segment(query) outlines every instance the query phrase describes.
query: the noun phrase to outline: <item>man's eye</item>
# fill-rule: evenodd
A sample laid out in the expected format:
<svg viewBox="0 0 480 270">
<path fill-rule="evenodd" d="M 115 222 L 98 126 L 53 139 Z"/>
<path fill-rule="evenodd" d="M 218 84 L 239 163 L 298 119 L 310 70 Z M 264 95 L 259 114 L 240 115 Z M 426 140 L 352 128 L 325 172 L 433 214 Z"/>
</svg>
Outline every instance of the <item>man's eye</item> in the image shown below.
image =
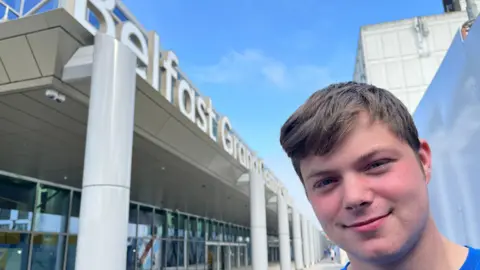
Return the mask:
<svg viewBox="0 0 480 270">
<path fill-rule="evenodd" d="M 373 171 L 380 170 L 390 163 L 392 161 L 389 159 L 383 159 L 374 162 L 370 164 L 366 167 L 366 171 Z"/>
<path fill-rule="evenodd" d="M 314 188 L 323 188 L 327 186 L 337 182 L 337 180 L 333 178 L 328 178 L 320 180 L 315 183 Z"/>
</svg>

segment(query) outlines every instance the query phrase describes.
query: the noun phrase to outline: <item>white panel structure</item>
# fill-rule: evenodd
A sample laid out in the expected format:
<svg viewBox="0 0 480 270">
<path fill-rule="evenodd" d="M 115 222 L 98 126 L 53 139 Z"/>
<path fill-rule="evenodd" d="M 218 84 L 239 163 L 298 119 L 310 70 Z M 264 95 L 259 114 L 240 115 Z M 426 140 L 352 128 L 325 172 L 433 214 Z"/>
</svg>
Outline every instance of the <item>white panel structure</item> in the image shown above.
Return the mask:
<svg viewBox="0 0 480 270">
<path fill-rule="evenodd" d="M 366 82 L 389 90 L 397 96 L 408 108 L 410 112 L 414 112 L 423 94 L 432 80 L 448 49 L 456 32 L 467 19 L 467 12 L 461 11 L 431 16 L 413 18 L 362 27 L 359 40 L 354 74 L 353 79 L 359 82 Z"/>
<path fill-rule="evenodd" d="M 444 60 L 422 99 L 414 115 L 414 119 L 418 129 L 420 137 L 425 138 L 430 144 L 432 152 L 432 178 L 429 184 L 430 207 L 432 215 L 439 229 L 445 236 L 461 245 L 480 246 L 480 213 L 477 207 L 480 200 L 478 194 L 480 188 L 478 158 L 480 146 L 480 25 L 477 19 L 464 42 L 458 32 Z"/>
</svg>

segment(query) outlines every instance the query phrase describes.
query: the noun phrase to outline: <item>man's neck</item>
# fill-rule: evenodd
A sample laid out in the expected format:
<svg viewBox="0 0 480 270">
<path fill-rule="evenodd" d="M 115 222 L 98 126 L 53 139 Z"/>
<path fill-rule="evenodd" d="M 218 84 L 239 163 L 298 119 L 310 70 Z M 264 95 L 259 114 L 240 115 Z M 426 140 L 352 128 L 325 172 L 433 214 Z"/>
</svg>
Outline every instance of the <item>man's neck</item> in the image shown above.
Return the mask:
<svg viewBox="0 0 480 270">
<path fill-rule="evenodd" d="M 360 261 L 352 258 L 351 265 L 347 270 L 394 270 L 427 269 L 445 270 L 460 269 L 468 254 L 468 249 L 450 241 L 441 235 L 431 218 L 430 218 L 422 235 L 415 245 L 401 258 L 395 262 L 390 264 L 374 265 L 370 263 Z"/>
</svg>

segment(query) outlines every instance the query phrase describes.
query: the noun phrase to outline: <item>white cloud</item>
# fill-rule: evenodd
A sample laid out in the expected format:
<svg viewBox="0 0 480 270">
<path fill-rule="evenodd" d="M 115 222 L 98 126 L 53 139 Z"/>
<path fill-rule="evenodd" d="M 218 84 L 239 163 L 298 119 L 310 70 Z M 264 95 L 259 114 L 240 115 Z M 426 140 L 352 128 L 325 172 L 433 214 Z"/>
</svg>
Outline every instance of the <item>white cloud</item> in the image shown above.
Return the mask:
<svg viewBox="0 0 480 270">
<path fill-rule="evenodd" d="M 203 83 L 227 84 L 228 83 L 243 83 L 254 82 L 255 84 L 262 83 L 281 89 L 288 90 L 300 90 L 304 89 L 310 91 L 315 88 L 319 88 L 333 81 L 333 77 L 327 67 L 312 65 L 299 65 L 289 66 L 279 60 L 268 56 L 259 50 L 248 49 L 241 52 L 233 51 L 222 57 L 218 63 L 210 65 L 193 67 L 189 72 L 194 80 Z"/>
</svg>

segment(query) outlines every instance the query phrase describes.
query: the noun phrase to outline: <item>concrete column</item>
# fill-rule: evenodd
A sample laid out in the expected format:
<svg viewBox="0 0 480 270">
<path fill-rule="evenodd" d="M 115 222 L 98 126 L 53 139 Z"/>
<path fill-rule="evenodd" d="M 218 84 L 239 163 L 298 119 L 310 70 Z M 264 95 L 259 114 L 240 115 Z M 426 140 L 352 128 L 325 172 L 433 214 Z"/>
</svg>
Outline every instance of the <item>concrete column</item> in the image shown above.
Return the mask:
<svg viewBox="0 0 480 270">
<path fill-rule="evenodd" d="M 317 239 L 316 230 L 314 226 L 312 224 L 312 251 L 313 249 L 312 263 L 315 264 L 317 263 L 317 256 L 316 245 Z"/>
<path fill-rule="evenodd" d="M 280 255 L 280 265 L 282 270 L 290 270 L 291 268 L 290 238 L 289 227 L 288 208 L 282 191 L 277 195 L 278 217 L 278 229 L 279 233 Z"/>
<path fill-rule="evenodd" d="M 296 269 L 299 270 L 304 268 L 303 254 L 302 250 L 301 229 L 300 219 L 300 215 L 297 209 L 296 208 L 292 208 L 293 230 L 293 242 L 294 246 L 295 262 Z"/>
<path fill-rule="evenodd" d="M 315 252 L 314 245 L 315 237 L 313 225 L 312 223 L 309 223 L 310 243 L 310 262 L 313 266 L 315 263 Z"/>
<path fill-rule="evenodd" d="M 318 263 L 318 233 L 317 229 L 314 229 L 315 241 L 312 243 L 314 243 L 314 247 L 313 247 L 315 250 L 315 263 Z"/>
<path fill-rule="evenodd" d="M 349 261 L 347 253 L 342 249 L 341 248 L 339 253 L 340 262 L 343 266 L 344 265 Z"/>
<path fill-rule="evenodd" d="M 255 170 L 250 170 L 250 208 L 251 230 L 252 266 L 253 270 L 263 270 L 268 268 L 268 250 L 267 241 L 266 216 L 265 182 L 261 175 Z"/>
<path fill-rule="evenodd" d="M 226 268 L 227 270 L 231 270 L 232 268 L 232 249 L 231 251 L 232 247 L 231 246 L 227 246 L 226 249 L 227 257 Z M 185 269 L 187 269 L 186 267 Z"/>
<path fill-rule="evenodd" d="M 317 259 L 318 257 L 317 261 L 320 262 L 321 260 L 321 255 L 323 251 L 322 252 L 321 243 L 321 235 L 319 230 L 317 230 Z"/>
<path fill-rule="evenodd" d="M 309 252 L 309 248 L 308 229 L 307 231 L 308 226 L 307 224 L 308 222 L 306 218 L 302 215 L 301 221 L 302 229 L 302 234 L 303 250 L 303 254 L 304 264 L 305 268 L 308 268 L 310 265 Z"/>
<path fill-rule="evenodd" d="M 235 250 L 236 250 L 236 267 L 239 268 L 240 268 L 241 264 L 240 256 L 240 252 L 241 246 L 237 246 Z"/>
<path fill-rule="evenodd" d="M 136 57 L 131 50 L 114 38 L 99 32 L 95 38 L 88 121 L 82 188 L 82 194 L 75 270 L 117 270 L 126 268 L 126 253 L 132 156 L 136 78 Z"/>
<path fill-rule="evenodd" d="M 326 246 L 325 240 L 326 242 L 326 240 L 322 232 L 319 232 L 320 237 L 318 238 L 320 238 L 319 243 L 319 253 L 320 259 L 321 261 L 324 253 L 324 250 Z"/>
</svg>

